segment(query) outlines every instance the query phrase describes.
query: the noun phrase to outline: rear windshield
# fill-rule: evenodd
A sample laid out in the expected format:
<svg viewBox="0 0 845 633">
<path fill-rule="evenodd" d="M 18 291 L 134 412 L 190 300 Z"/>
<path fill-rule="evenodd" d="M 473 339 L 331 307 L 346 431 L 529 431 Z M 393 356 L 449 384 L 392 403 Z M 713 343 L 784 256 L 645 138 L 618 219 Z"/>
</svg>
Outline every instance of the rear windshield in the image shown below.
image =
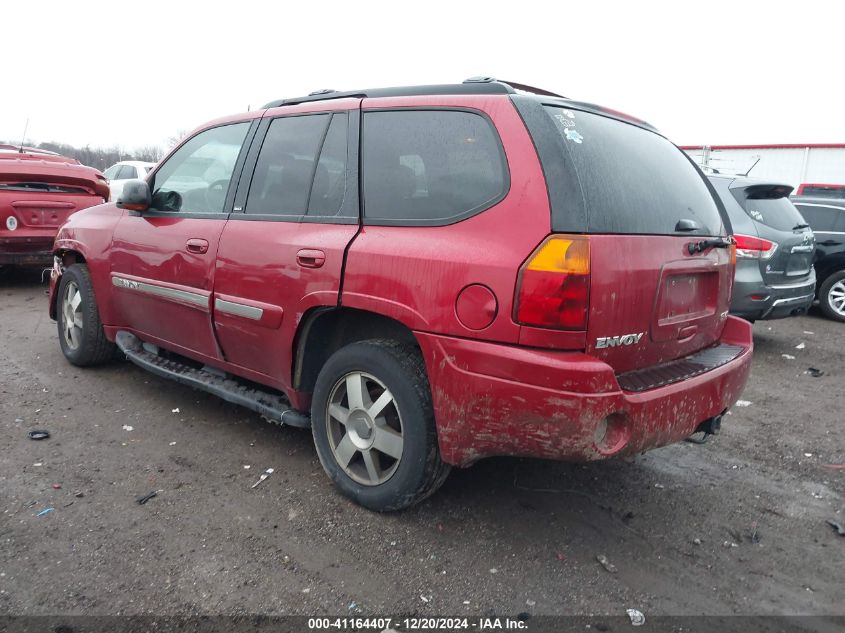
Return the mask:
<svg viewBox="0 0 845 633">
<path fill-rule="evenodd" d="M 704 179 L 682 151 L 660 135 L 642 128 L 601 115 L 565 107 L 546 104 L 540 108 L 547 120 L 533 108 L 514 99 L 532 135 L 546 175 L 552 209 L 552 228 L 556 231 L 582 231 L 594 233 L 641 234 L 679 234 L 675 227 L 681 219 L 691 220 L 698 228 L 694 235 L 723 235 L 724 229 L 717 203 Z"/>
<path fill-rule="evenodd" d="M 774 199 L 748 199 L 740 201 L 746 213 L 753 219 L 774 229 L 784 231 L 796 230 L 808 226 L 808 224 L 800 213 L 788 198 L 778 198 Z"/>
</svg>

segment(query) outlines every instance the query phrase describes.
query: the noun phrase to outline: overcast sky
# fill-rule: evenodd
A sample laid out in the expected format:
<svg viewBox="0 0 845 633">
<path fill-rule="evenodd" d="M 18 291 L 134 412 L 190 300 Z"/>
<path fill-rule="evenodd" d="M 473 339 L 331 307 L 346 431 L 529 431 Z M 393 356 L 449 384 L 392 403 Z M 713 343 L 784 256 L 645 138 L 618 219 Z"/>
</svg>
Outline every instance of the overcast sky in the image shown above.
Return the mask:
<svg viewBox="0 0 845 633">
<path fill-rule="evenodd" d="M 275 98 L 303 95 L 320 88 L 346 89 L 460 81 L 474 75 L 488 75 L 532 85 L 623 111 L 652 122 L 677 144 L 804 143 L 845 142 L 842 81 L 845 33 L 845 2 L 642 1 L 620 2 L 449 1 L 337 2 L 331 0 L 287 2 L 93 2 L 77 0 L 56 2 L 4 2 L 0 29 L 5 71 L 0 95 L 0 139 L 19 140 L 28 118 L 27 142 L 59 141 L 77 145 L 134 147 L 150 144 L 165 146 L 169 137 L 218 116 L 257 107 Z"/>
</svg>

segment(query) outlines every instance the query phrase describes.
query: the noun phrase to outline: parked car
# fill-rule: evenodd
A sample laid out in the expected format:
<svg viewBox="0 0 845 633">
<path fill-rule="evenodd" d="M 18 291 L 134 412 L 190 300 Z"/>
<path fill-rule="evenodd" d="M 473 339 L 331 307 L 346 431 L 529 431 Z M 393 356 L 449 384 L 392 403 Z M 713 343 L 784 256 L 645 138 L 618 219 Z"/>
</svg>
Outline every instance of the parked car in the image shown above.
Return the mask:
<svg viewBox="0 0 845 633">
<path fill-rule="evenodd" d="M 833 199 L 825 197 L 812 197 L 802 196 L 791 199 L 816 234 L 816 249 L 814 263 L 817 279 L 817 296 L 820 308 L 825 315 L 832 319 L 845 322 L 845 199 Z"/>
<path fill-rule="evenodd" d="M 36 265 L 50 266 L 53 258 L 52 247 L 59 226 L 74 212 L 104 202 L 108 197 L 108 189 L 104 176 L 93 168 L 82 166 L 78 161 L 50 152 L 44 152 L 31 148 L 10 149 L 5 146 L 0 148 L 0 265 Z"/>
<path fill-rule="evenodd" d="M 813 267 L 813 256 L 815 245 L 813 231 L 789 199 L 792 187 L 785 184 L 756 180 L 744 177 L 712 174 L 708 177 L 719 195 L 729 216 L 736 243 L 737 259 L 733 294 L 730 312 L 752 322 L 759 319 L 774 319 L 805 314 L 814 301 L 816 277 Z"/>
<path fill-rule="evenodd" d="M 632 454 L 717 429 L 722 415 L 739 397 L 751 369 L 752 335 L 750 323 L 728 315 L 735 255 L 715 191 L 681 151 L 649 125 L 627 115 L 515 84 L 474 78 L 464 84 L 334 92 L 272 102 L 262 109 L 213 121 L 195 130 L 142 181 L 127 183 L 120 200 L 72 217 L 56 240 L 49 309 L 58 326 L 61 349 L 71 364 L 86 366 L 108 361 L 117 345 L 132 362 L 163 376 L 215 393 L 283 424 L 311 427 L 321 464 L 341 492 L 372 510 L 394 510 L 416 503 L 440 487 L 451 466 L 467 466 L 486 456 L 511 455 L 582 461 Z"/>
<path fill-rule="evenodd" d="M 108 179 L 111 195 L 111 200 L 114 201 L 118 199 L 126 182 L 135 179 L 144 179 L 156 164 L 154 163 L 139 161 L 120 161 L 105 170 L 104 175 Z"/>
<path fill-rule="evenodd" d="M 824 198 L 834 198 L 845 199 L 845 185 L 841 184 L 805 183 L 801 183 L 795 193 L 796 196 L 804 196 Z"/>
</svg>

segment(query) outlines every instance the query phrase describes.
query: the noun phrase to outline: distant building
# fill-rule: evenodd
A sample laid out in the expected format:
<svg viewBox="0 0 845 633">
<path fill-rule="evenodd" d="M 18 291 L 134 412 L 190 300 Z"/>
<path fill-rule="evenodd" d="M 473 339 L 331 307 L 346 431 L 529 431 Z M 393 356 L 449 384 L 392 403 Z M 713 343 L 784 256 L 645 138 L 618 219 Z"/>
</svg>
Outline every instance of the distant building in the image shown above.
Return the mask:
<svg viewBox="0 0 845 633">
<path fill-rule="evenodd" d="M 801 184 L 828 184 L 845 185 L 845 143 L 839 144 L 796 144 L 685 146 L 681 147 L 697 164 L 717 170 L 721 173 L 734 174 L 744 174 L 750 169 L 749 177 L 778 181 L 792 185 L 797 190 Z"/>
</svg>

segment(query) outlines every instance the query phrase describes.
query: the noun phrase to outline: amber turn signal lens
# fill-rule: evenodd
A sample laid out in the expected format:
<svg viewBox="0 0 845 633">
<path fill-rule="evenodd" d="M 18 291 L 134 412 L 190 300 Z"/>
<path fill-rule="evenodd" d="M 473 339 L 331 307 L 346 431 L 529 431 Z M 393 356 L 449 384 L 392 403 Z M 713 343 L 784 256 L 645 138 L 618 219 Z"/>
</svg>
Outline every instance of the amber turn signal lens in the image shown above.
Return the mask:
<svg viewBox="0 0 845 633">
<path fill-rule="evenodd" d="M 582 274 L 588 274 L 590 269 L 589 262 L 589 242 L 587 238 L 575 237 L 551 237 L 540 246 L 528 262 L 525 269 L 540 272 L 552 272 Z"/>
</svg>

